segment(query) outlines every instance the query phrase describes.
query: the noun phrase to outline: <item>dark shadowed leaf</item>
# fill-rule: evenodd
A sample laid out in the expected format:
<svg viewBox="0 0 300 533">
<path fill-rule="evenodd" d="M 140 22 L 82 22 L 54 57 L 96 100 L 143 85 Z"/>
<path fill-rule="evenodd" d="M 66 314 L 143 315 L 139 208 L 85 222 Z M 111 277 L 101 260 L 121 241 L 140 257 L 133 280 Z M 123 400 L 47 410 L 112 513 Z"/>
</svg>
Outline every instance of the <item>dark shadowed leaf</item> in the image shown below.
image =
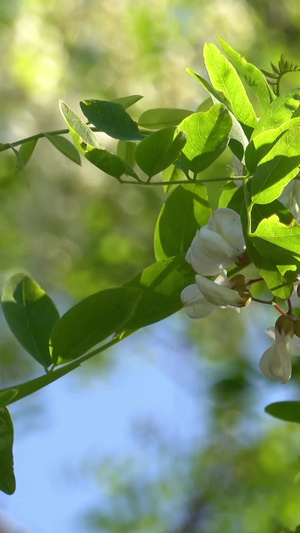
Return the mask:
<svg viewBox="0 0 300 533">
<path fill-rule="evenodd" d="M 186 253 L 198 229 L 202 226 L 206 224 L 211 213 L 211 209 L 208 203 L 207 191 L 205 185 L 201 183 L 190 185 L 179 185 L 167 199 L 162 208 L 156 226 L 154 236 L 154 248 L 157 261 L 161 261 L 167 258 L 177 255 Z"/>
<path fill-rule="evenodd" d="M 116 155 L 103 149 L 93 149 L 86 152 L 85 157 L 94 165 L 101 170 L 107 174 L 119 179 L 123 174 L 127 174 L 131 176 L 135 177 L 136 175 L 133 169 L 124 161 Z"/>
<path fill-rule="evenodd" d="M 37 143 L 37 139 L 36 139 L 29 141 L 22 144 L 19 150 L 20 162 L 22 161 L 22 165 L 18 162 L 17 166 L 16 171 L 22 170 L 26 165 L 30 159 L 33 153 Z"/>
<path fill-rule="evenodd" d="M 121 105 L 126 109 L 130 107 L 136 103 L 144 97 L 140 95 L 129 95 L 131 96 L 119 97 L 111 100 L 111 102 L 116 103 Z"/>
<path fill-rule="evenodd" d="M 137 306 L 133 315 L 126 324 L 124 328 L 135 330 L 159 321 L 178 311 L 182 306 L 180 295 L 183 289 L 188 285 L 194 282 L 195 273 L 189 264 L 185 263 L 184 254 L 161 262 L 155 263 L 144 270 L 126 286 L 136 287 L 142 290 L 142 296 Z"/>
<path fill-rule="evenodd" d="M 265 412 L 274 417 L 287 422 L 291 422 L 300 423 L 300 401 L 282 401 L 280 402 L 276 402 L 265 407 Z"/>
<path fill-rule="evenodd" d="M 86 298 L 69 310 L 60 320 L 55 327 L 51 336 L 51 341 L 53 349 L 53 359 L 60 364 L 77 358 L 84 354 L 91 348 L 122 328 L 126 321 L 128 321 L 134 312 L 139 300 L 141 297 L 141 291 L 134 288 L 115 288 L 101 291 Z"/>
<path fill-rule="evenodd" d="M 6 407 L 1 407 L 0 410 L 0 490 L 10 495 L 14 493 L 16 488 L 16 483 L 14 474 L 13 455 L 13 450 L 14 432 L 13 423 L 9 412 Z"/>
<path fill-rule="evenodd" d="M 26 275 L 22 274 L 16 274 L 10 278 L 3 288 L 2 299 L 2 305 L 4 314 L 8 324 L 12 332 L 23 347 L 40 363 L 47 368 L 52 362 L 49 350 L 49 342 L 50 334 L 54 326 L 59 319 L 59 314 L 54 304 L 50 298 L 38 284 L 33 279 Z"/>
<path fill-rule="evenodd" d="M 161 108 L 156 108 L 145 111 L 140 117 L 138 122 L 141 127 L 151 129 L 160 129 L 178 125 L 180 122 L 193 113 L 192 111 L 183 109 Z"/>
<path fill-rule="evenodd" d="M 81 109 L 88 120 L 91 123 L 99 130 L 116 139 L 133 141 L 143 139 L 143 135 L 140 134 L 137 123 L 132 119 L 121 104 L 109 101 L 97 100 L 86 100 L 80 102 Z"/>
<path fill-rule="evenodd" d="M 50 141 L 55 148 L 69 159 L 75 163 L 79 165 L 81 165 L 81 161 L 79 153 L 72 143 L 71 143 L 66 139 L 60 135 L 50 135 L 46 134 L 46 138 Z"/>
</svg>

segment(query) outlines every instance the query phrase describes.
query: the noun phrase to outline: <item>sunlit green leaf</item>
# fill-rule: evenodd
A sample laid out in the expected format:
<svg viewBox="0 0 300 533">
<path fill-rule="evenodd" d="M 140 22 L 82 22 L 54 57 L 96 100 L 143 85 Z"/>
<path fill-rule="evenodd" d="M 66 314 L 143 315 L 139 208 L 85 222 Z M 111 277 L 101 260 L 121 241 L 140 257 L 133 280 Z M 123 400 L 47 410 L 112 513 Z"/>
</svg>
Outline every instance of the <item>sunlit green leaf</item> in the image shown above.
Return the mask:
<svg viewBox="0 0 300 533">
<path fill-rule="evenodd" d="M 160 261 L 173 256 L 186 253 L 198 229 L 202 226 L 206 224 L 211 213 L 211 209 L 208 203 L 207 191 L 204 184 L 198 183 L 192 186 L 188 185 L 181 185 L 177 187 L 167 199 L 163 206 L 157 221 L 154 236 L 154 247 L 156 260 Z"/>
<path fill-rule="evenodd" d="M 260 221 L 254 233 L 249 235 L 249 240 L 259 255 L 258 260 L 254 257 L 254 261 L 259 269 L 264 271 L 263 275 L 268 286 L 273 293 L 278 296 L 288 298 L 292 290 L 291 283 L 295 280 L 300 268 L 300 226 L 291 224 L 287 226 L 280 221 L 278 215 L 275 214 Z M 276 289 L 280 288 L 280 292 Z"/>
<path fill-rule="evenodd" d="M 72 143 L 71 143 L 66 139 L 60 135 L 53 135 L 45 134 L 46 138 L 51 142 L 53 146 L 70 160 L 79 165 L 81 165 L 81 161 L 80 156 L 77 150 Z"/>
<path fill-rule="evenodd" d="M 49 342 L 50 334 L 59 317 L 58 311 L 50 298 L 38 284 L 33 279 L 26 275 L 22 274 L 16 274 L 9 279 L 3 288 L 2 299 L 2 305 L 4 314 L 8 324 L 12 332 L 23 347 L 40 363 L 47 368 L 52 362 L 49 350 Z"/>
<path fill-rule="evenodd" d="M 141 127 L 151 129 L 160 129 L 178 125 L 180 122 L 193 113 L 192 111 L 183 109 L 163 108 L 156 108 L 145 111 L 140 117 L 138 122 Z"/>
<path fill-rule="evenodd" d="M 241 125 L 233 113 L 229 109 L 229 113 L 232 120 L 232 128 L 230 132 L 230 138 L 240 144 L 242 148 L 232 149 L 233 147 L 231 143 L 229 145 L 235 155 L 241 159 L 246 148 L 248 144 L 248 139 Z M 200 82 L 203 87 L 211 94 L 211 98 L 214 104 L 223 103 L 228 109 L 228 103 L 221 92 L 216 91 L 212 85 L 208 82 L 201 76 L 190 69 L 187 69 L 187 72 L 191 74 L 195 79 Z M 237 153 L 242 149 L 242 154 Z M 205 109 L 199 109 L 199 111 L 205 111 Z"/>
<path fill-rule="evenodd" d="M 182 151 L 184 156 L 183 162 L 196 174 L 202 171 L 212 164 L 221 154 L 225 149 L 228 144 L 230 131 L 232 127 L 232 121 L 225 106 L 219 104 L 212 107 L 206 112 L 201 112 L 195 113 L 187 118 L 178 126 L 177 131 L 182 131 L 186 133 L 187 137 L 187 141 Z"/>
<path fill-rule="evenodd" d="M 247 169 L 250 173 L 254 173 L 260 160 L 268 153 L 273 146 L 279 139 L 282 133 L 291 128 L 295 126 L 300 125 L 300 118 L 295 118 L 285 121 L 279 128 L 265 130 L 251 139 L 245 153 L 245 162 Z"/>
<path fill-rule="evenodd" d="M 228 101 L 235 116 L 243 125 L 252 128 L 254 128 L 257 122 L 257 119 L 254 111 L 252 105 L 249 100 L 243 85 L 235 69 L 229 61 L 223 56 L 215 45 L 207 43 L 204 48 L 204 57 L 206 66 L 212 83 L 216 90 L 224 94 L 224 96 Z"/>
<path fill-rule="evenodd" d="M 59 104 L 62 115 L 69 129 L 72 138 L 75 145 L 80 152 L 84 154 L 88 150 L 95 148 L 101 149 L 102 147 L 97 138 L 91 129 L 64 101 L 60 100 Z"/>
<path fill-rule="evenodd" d="M 287 422 L 291 422 L 300 423 L 300 401 L 282 401 L 280 402 L 276 402 L 269 405 L 265 407 L 265 412 L 274 417 Z"/>
<path fill-rule="evenodd" d="M 132 119 L 121 104 L 109 101 L 97 100 L 86 100 L 80 102 L 80 106 L 84 114 L 90 123 L 91 123 L 99 130 L 116 139 L 133 141 L 143 139 L 143 135 L 140 134 L 137 123 Z"/>
<path fill-rule="evenodd" d="M 185 261 L 184 256 L 178 256 L 161 262 L 155 263 L 144 270 L 127 285 L 130 287 L 136 287 L 142 289 L 142 296 L 131 319 L 126 324 L 126 329 L 130 329 L 134 330 L 151 324 L 159 321 L 178 311 L 182 306 L 180 295 L 183 289 L 188 285 L 194 282 L 195 273 L 191 267 Z"/>
<path fill-rule="evenodd" d="M 269 107 L 264 113 L 261 117 L 255 128 L 253 132 L 252 137 L 253 138 L 263 131 L 270 129 L 274 129 L 279 127 L 286 121 L 297 116 L 297 111 L 299 107 L 300 101 L 300 89 L 296 88 L 281 96 L 275 99 Z"/>
<path fill-rule="evenodd" d="M 297 175 L 300 162 L 300 126 L 294 126 L 283 133 L 275 144 L 259 163 L 251 181 L 251 193 L 253 203 L 268 204 L 280 196 L 285 186 Z"/>
<path fill-rule="evenodd" d="M 59 364 L 78 358 L 85 353 L 91 348 L 119 330 L 132 315 L 141 297 L 141 291 L 134 288 L 117 288 L 101 291 L 86 298 L 70 309 L 59 321 L 53 331 L 51 337 L 51 341 L 53 349 L 53 360 Z"/>
<path fill-rule="evenodd" d="M 172 164 L 179 156 L 186 142 L 186 137 L 183 132 L 175 133 L 175 128 L 173 127 L 162 129 L 148 136 L 137 146 L 135 154 L 136 161 L 140 168 L 150 177 L 154 176 Z"/>
<path fill-rule="evenodd" d="M 177 181 L 181 181 L 186 179 L 186 175 L 181 168 L 180 168 L 175 165 L 172 165 L 163 171 L 162 175 L 163 181 L 167 183 L 164 187 L 164 192 L 167 193 L 171 192 L 173 189 L 177 187 L 176 183 Z"/>
<path fill-rule="evenodd" d="M 268 107 L 275 97 L 274 93 L 269 86 L 262 72 L 254 65 L 250 63 L 237 52 L 222 38 L 218 37 L 218 40 L 223 50 L 239 74 L 243 77 L 245 81 L 251 88 L 264 109 Z"/>
<path fill-rule="evenodd" d="M 6 407 L 1 407 L 0 410 L 0 490 L 9 495 L 14 494 L 16 487 L 16 483 L 14 473 L 13 450 L 14 432 L 13 423 L 9 412 Z"/>
</svg>

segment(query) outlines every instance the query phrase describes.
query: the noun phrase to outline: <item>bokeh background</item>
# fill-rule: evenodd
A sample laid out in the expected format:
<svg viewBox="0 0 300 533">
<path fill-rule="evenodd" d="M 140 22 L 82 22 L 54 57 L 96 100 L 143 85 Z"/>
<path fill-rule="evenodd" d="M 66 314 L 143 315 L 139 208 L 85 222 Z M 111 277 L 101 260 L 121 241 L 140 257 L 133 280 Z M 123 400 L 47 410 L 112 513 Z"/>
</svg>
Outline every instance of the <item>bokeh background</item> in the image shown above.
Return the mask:
<svg viewBox="0 0 300 533">
<path fill-rule="evenodd" d="M 293 531 L 300 522 L 300 432 L 298 426 L 277 422 L 264 413 L 264 406 L 278 399 L 299 399 L 300 367 L 294 366 L 293 380 L 285 386 L 267 382 L 257 369 L 260 356 L 269 344 L 264 329 L 273 325 L 276 314 L 253 304 L 238 316 L 234 311 L 221 311 L 202 321 L 189 321 L 183 312 L 139 333 L 39 393 L 12 406 L 15 429 L 15 466 L 18 490 L 12 497 L 0 495 L 1 533 L 85 533 L 91 531 L 103 533 L 280 533 L 286 527 Z M 89 98 L 110 99 L 131 94 L 145 95 L 132 109 L 134 119 L 150 107 L 181 107 L 194 110 L 206 97 L 200 85 L 184 71 L 188 66 L 205 76 L 202 54 L 204 42 L 215 42 L 218 34 L 259 67 L 266 69 L 284 53 L 287 59 L 300 63 L 300 4 L 295 0 L 280 2 L 265 0 L 148 0 L 3 0 L 0 4 L 0 142 L 12 142 L 39 132 L 65 128 L 57 106 L 60 97 L 79 113 L 79 100 Z M 67 161 L 44 139 L 39 142 L 23 176 L 17 169 L 13 151 L 0 153 L 0 213 L 1 287 L 10 274 L 26 269 L 52 296 L 62 313 L 78 300 L 105 287 L 119 286 L 154 261 L 152 240 L 155 222 L 165 197 L 161 188 L 122 186 L 84 161 L 81 167 Z M 40 375 L 40 367 L 15 343 L 1 315 L 0 355 L 0 382 L 3 387 Z M 227 152 L 213 167 L 214 174 L 233 164 Z M 300 78 L 298 73 L 290 75 L 286 83 L 297 87 Z"/>
</svg>

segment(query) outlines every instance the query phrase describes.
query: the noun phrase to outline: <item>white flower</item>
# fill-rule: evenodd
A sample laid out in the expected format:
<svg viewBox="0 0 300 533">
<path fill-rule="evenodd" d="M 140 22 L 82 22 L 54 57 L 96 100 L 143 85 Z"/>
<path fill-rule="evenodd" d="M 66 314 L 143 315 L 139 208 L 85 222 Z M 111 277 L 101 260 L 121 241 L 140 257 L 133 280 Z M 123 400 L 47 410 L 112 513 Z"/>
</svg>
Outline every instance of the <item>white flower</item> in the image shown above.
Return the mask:
<svg viewBox="0 0 300 533">
<path fill-rule="evenodd" d="M 181 299 L 186 309 L 187 315 L 191 318 L 203 318 L 211 313 L 217 307 L 225 308 L 228 307 L 240 307 L 246 305 L 246 301 L 245 297 L 241 296 L 237 291 L 232 289 L 232 282 L 226 277 L 226 272 L 222 272 L 214 281 L 212 281 L 200 275 L 195 275 L 196 283 L 185 288 L 181 294 Z"/>
<path fill-rule="evenodd" d="M 268 378 L 272 380 L 280 379 L 282 384 L 284 384 L 288 382 L 291 376 L 292 369 L 291 358 L 292 355 L 300 355 L 300 338 L 295 335 L 291 332 L 286 333 L 283 328 L 280 333 L 277 328 L 273 329 L 271 328 L 266 331 L 276 342 L 270 348 L 265 351 L 260 360 L 259 367 L 261 372 Z"/>
<path fill-rule="evenodd" d="M 300 225 L 300 181 L 297 179 L 293 179 L 285 188 L 282 193 L 279 199 L 284 206 L 286 206 Z"/>
<path fill-rule="evenodd" d="M 197 232 L 186 255 L 186 261 L 190 263 L 194 269 L 198 274 L 211 276 L 219 274 L 220 272 L 233 264 L 245 250 L 245 245 L 240 218 L 236 212 L 228 208 L 219 208 L 214 213 L 207 225 L 201 228 Z"/>
</svg>

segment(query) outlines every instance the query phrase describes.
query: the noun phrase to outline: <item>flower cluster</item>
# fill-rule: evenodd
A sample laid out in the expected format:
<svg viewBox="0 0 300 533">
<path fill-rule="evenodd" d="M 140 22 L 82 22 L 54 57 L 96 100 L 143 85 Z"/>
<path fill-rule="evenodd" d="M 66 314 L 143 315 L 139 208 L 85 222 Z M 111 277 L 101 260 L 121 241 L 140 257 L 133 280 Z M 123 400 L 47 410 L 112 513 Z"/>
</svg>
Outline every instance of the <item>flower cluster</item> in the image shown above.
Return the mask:
<svg viewBox="0 0 300 533">
<path fill-rule="evenodd" d="M 247 265 L 248 259 L 240 217 L 236 212 L 228 208 L 218 208 L 209 220 L 208 224 L 198 230 L 186 255 L 186 261 L 191 264 L 196 273 L 195 278 L 196 283 L 188 286 L 181 292 L 181 298 L 188 316 L 195 319 L 203 318 L 207 316 L 217 308 L 234 308 L 238 311 L 249 304 L 253 298 L 249 288 L 250 284 L 242 274 L 228 278 L 226 269 L 235 264 L 242 266 Z M 295 316 L 286 314 L 275 305 L 282 314 L 277 321 L 274 328 L 266 331 L 275 341 L 273 345 L 265 351 L 261 358 L 259 366 L 262 373 L 269 379 L 279 379 L 283 383 L 287 383 L 291 376 L 291 355 L 300 355 L 300 321 Z M 296 190 L 285 190 L 285 201 L 289 197 L 291 202 L 287 205 L 300 220 L 298 204 L 295 200 L 295 193 L 299 194 L 299 205 L 300 203 L 300 182 L 295 182 Z M 299 296 L 296 291 L 290 301 L 290 307 L 295 306 L 300 302 Z M 209 279 L 205 276 L 215 277 L 215 280 Z"/>
<path fill-rule="evenodd" d="M 230 307 L 240 308 L 251 302 L 251 295 L 246 286 L 246 279 L 242 275 L 228 280 L 226 269 L 234 263 L 239 263 L 244 259 L 246 248 L 240 218 L 236 212 L 228 208 L 221 208 L 216 210 L 207 225 L 198 230 L 186 255 L 186 261 L 190 263 L 196 272 L 195 279 L 196 283 L 187 287 L 182 291 L 181 298 L 188 316 L 192 318 L 202 318 L 208 315 L 217 307 L 225 308 Z M 219 276 L 213 281 L 203 276 L 215 276 Z"/>
</svg>

